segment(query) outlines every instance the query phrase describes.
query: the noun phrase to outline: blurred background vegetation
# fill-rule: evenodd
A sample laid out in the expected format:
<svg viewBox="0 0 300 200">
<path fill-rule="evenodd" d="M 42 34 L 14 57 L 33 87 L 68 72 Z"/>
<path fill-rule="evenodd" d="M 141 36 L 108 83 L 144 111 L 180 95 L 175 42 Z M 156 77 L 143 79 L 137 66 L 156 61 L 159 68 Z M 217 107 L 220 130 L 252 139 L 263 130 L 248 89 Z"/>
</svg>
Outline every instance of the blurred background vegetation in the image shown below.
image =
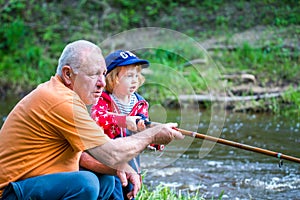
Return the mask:
<svg viewBox="0 0 300 200">
<path fill-rule="evenodd" d="M 295 110 L 300 110 L 300 96 L 299 89 L 300 69 L 299 65 L 300 57 L 299 51 L 300 47 L 300 2 L 296 0 L 255 0 L 251 1 L 241 0 L 204 0 L 200 1 L 194 0 L 181 0 L 177 1 L 165 0 L 154 0 L 150 1 L 138 0 L 134 1 L 126 0 L 52 0 L 43 1 L 31 0 L 0 0 L 1 23 L 0 32 L 0 93 L 2 98 L 10 91 L 18 95 L 24 95 L 38 84 L 49 79 L 55 72 L 58 57 L 66 43 L 79 39 L 86 39 L 98 44 L 106 38 L 126 30 L 142 27 L 162 27 L 178 31 L 187 35 L 202 43 L 206 43 L 208 52 L 220 68 L 220 72 L 227 75 L 249 73 L 255 76 L 259 86 L 272 88 L 276 87 L 289 88 L 281 98 L 268 103 L 269 110 L 276 111 L 282 102 Z M 177 56 L 170 53 L 157 51 L 151 53 L 147 53 L 143 56 L 153 62 L 164 60 L 171 66 L 179 66 Z M 197 82 L 201 85 L 192 86 L 197 88 L 196 92 L 201 93 L 205 88 L 201 83 L 201 77 L 191 72 L 187 78 L 193 83 Z M 147 98 L 159 94 L 166 98 L 163 88 L 153 94 L 142 91 Z"/>
</svg>

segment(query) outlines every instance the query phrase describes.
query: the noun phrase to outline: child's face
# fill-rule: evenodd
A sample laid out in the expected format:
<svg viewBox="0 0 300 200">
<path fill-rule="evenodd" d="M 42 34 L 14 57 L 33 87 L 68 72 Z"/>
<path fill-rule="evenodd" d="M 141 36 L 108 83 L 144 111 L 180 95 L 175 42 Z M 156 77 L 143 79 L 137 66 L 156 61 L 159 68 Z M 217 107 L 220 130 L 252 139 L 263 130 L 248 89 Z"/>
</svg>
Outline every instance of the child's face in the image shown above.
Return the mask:
<svg viewBox="0 0 300 200">
<path fill-rule="evenodd" d="M 116 84 L 115 89 L 114 87 L 113 93 L 120 95 L 130 95 L 135 92 L 138 88 L 139 84 L 139 80 L 138 78 L 139 76 L 138 67 L 135 66 L 137 65 L 130 65 L 121 69 L 121 70 L 118 75 L 118 84 Z"/>
</svg>

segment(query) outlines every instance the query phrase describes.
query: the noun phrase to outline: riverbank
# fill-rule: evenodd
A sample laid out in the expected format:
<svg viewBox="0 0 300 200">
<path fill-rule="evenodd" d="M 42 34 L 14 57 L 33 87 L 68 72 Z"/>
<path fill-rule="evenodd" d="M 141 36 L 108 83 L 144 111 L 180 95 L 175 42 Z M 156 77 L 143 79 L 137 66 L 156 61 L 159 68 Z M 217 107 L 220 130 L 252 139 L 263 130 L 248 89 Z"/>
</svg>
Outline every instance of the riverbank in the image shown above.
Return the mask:
<svg viewBox="0 0 300 200">
<path fill-rule="evenodd" d="M 294 110 L 300 107 L 299 79 L 300 75 L 299 59 L 299 45 L 300 6 L 297 1 L 220 1 L 214 2 L 208 1 L 169 2 L 153 1 L 148 3 L 139 0 L 135 2 L 146 9 L 143 12 L 127 1 L 96 1 L 92 3 L 85 1 L 79 4 L 69 1 L 62 3 L 54 1 L 40 2 L 7 1 L 4 5 L 0 5 L 2 25 L 0 29 L 1 42 L 0 47 L 0 93 L 2 100 L 8 91 L 13 93 L 18 97 L 22 97 L 42 82 L 48 80 L 50 76 L 54 74 L 59 54 L 66 43 L 78 39 L 88 39 L 100 45 L 118 34 L 147 27 L 161 27 L 184 35 L 200 44 L 207 53 L 218 72 L 217 81 L 222 88 L 211 91 L 211 86 L 206 81 L 215 79 L 216 73 L 207 76 L 200 71 L 206 71 L 201 68 L 193 70 L 197 64 L 187 67 L 187 63 L 201 61 L 201 57 L 192 56 L 187 61 L 181 54 L 194 55 L 193 49 L 188 47 L 179 40 L 174 40 L 178 54 L 160 49 L 149 49 L 138 54 L 154 63 L 169 66 L 165 73 L 159 66 L 150 65 L 153 71 L 158 71 L 161 75 L 146 75 L 147 81 L 158 85 L 171 75 L 170 70 L 178 74 L 179 78 L 165 82 L 176 86 L 180 92 L 174 96 L 170 86 L 165 85 L 158 88 L 146 85 L 141 89 L 141 93 L 151 102 L 160 102 L 167 106 L 172 106 L 181 102 L 180 95 L 192 95 L 184 87 L 189 84 L 199 103 L 209 105 L 212 100 L 220 97 L 228 99 L 251 99 L 246 101 L 229 101 L 227 108 L 236 111 L 251 110 L 261 112 L 278 112 L 278 108 L 292 106 Z M 128 41 L 124 41 L 103 49 L 104 56 L 114 48 L 125 48 Z M 139 44 L 143 44 L 151 37 L 146 34 Z M 130 43 L 136 43 L 133 39 Z M 62 12 L 64 16 L 62 21 Z"/>
<path fill-rule="evenodd" d="M 195 52 L 198 48 L 190 48 L 191 44 L 187 41 L 182 42 L 185 38 L 176 36 L 174 47 L 170 50 L 164 47 L 156 51 L 148 52 L 144 53 L 145 57 L 150 59 L 151 63 L 154 63 L 147 72 L 147 80 L 152 83 L 144 88 L 146 99 L 162 103 L 169 107 L 177 107 L 183 104 L 194 102 L 201 104 L 205 107 L 217 102 L 226 103 L 226 108 L 238 112 L 242 111 L 263 112 L 278 112 L 282 109 L 290 108 L 293 109 L 298 107 L 299 103 L 297 99 L 299 95 L 299 82 L 300 68 L 299 64 L 300 56 L 300 47 L 297 35 L 298 26 L 293 26 L 282 28 L 271 26 L 257 26 L 235 34 L 223 36 L 216 36 L 206 40 L 202 40 L 198 39 L 196 43 L 201 47 L 200 51 L 201 57 L 194 56 Z M 146 38 L 155 38 L 158 33 L 156 31 L 153 35 L 147 33 Z M 153 88 L 153 83 L 159 83 L 161 89 L 157 88 Z"/>
</svg>

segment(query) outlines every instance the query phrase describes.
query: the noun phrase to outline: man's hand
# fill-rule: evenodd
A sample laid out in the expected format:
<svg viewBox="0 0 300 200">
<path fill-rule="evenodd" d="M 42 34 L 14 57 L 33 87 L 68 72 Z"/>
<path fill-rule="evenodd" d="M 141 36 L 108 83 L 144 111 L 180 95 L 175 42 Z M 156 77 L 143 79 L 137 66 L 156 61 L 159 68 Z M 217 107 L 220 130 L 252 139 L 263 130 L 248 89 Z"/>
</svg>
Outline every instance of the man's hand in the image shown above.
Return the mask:
<svg viewBox="0 0 300 200">
<path fill-rule="evenodd" d="M 127 186 L 129 180 L 133 185 L 133 189 L 127 195 L 128 199 L 130 199 L 135 198 L 138 192 L 141 188 L 141 178 L 139 174 L 135 173 L 130 173 L 123 171 L 119 171 L 118 169 L 117 173 L 118 177 L 119 177 L 123 187 Z"/>
<path fill-rule="evenodd" d="M 182 139 L 185 137 L 180 132 L 176 130 L 177 124 L 178 123 L 168 123 L 166 124 L 161 124 L 157 125 L 152 128 L 151 128 L 153 133 L 154 132 L 156 133 L 153 137 L 152 143 L 157 144 L 166 144 L 170 143 L 173 139 Z"/>
</svg>

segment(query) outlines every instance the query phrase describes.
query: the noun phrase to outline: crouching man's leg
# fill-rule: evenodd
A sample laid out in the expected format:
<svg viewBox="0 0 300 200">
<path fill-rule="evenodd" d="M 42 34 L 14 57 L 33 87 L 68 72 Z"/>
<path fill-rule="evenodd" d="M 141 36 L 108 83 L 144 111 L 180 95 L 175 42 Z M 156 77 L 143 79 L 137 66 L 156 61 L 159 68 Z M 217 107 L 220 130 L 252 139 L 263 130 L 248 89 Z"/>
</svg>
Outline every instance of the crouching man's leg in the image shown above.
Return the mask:
<svg viewBox="0 0 300 200">
<path fill-rule="evenodd" d="M 107 175 L 99 174 L 96 173 L 95 175 L 98 177 L 100 188 L 99 197 L 98 195 L 98 200 L 104 200 L 109 199 L 115 187 L 115 177 L 111 175 Z"/>
<path fill-rule="evenodd" d="M 36 199 L 34 200 L 47 199 L 55 200 L 62 199 L 87 199 L 94 200 L 98 198 L 99 193 L 100 189 L 100 185 L 98 179 L 96 175 L 90 172 L 84 171 L 80 171 L 78 172 L 66 172 L 46 175 L 29 178 L 24 180 L 15 182 L 11 182 L 5 189 L 3 194 L 2 199 L 8 200 L 19 199 Z"/>
<path fill-rule="evenodd" d="M 98 200 L 104 200 L 109 199 L 109 198 L 113 192 L 115 188 L 115 176 L 111 175 L 106 175 L 99 173 L 97 173 L 82 167 L 80 167 L 80 171 L 87 171 L 92 173 L 96 175 L 94 176 L 97 176 L 100 187 L 99 196 L 98 195 Z"/>
</svg>

